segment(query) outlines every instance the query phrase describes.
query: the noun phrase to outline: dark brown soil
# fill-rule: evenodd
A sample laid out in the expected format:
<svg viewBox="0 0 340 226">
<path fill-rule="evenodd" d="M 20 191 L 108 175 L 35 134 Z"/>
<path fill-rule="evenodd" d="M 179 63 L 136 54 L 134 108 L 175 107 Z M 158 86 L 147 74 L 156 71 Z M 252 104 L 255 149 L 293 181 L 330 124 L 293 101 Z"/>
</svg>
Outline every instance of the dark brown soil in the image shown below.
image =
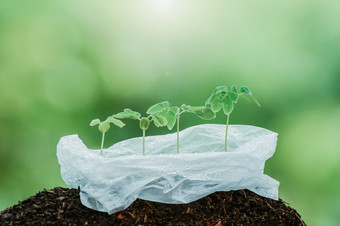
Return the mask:
<svg viewBox="0 0 340 226">
<path fill-rule="evenodd" d="M 295 210 L 289 207 L 281 200 L 277 201 L 259 196 L 254 193 L 247 190 L 242 190 L 226 192 L 218 192 L 210 195 L 199 200 L 188 204 L 174 205 L 164 204 L 141 200 L 137 200 L 126 210 L 110 215 L 89 209 L 82 205 L 79 198 L 79 190 L 58 187 L 51 190 L 45 190 L 1 212 L 0 225 L 104 225 L 208 225 L 215 225 L 215 226 L 228 225 L 305 225 L 300 216 Z"/>
</svg>

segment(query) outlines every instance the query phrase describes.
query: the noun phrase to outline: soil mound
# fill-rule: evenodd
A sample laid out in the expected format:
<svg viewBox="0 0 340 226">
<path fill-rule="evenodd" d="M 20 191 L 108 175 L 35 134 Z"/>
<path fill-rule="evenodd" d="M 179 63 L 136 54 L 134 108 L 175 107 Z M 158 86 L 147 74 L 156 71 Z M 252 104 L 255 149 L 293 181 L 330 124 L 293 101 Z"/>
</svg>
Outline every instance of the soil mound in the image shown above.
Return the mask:
<svg viewBox="0 0 340 226">
<path fill-rule="evenodd" d="M 172 205 L 152 202 L 138 199 L 127 209 L 111 215 L 89 209 L 82 205 L 79 198 L 79 190 L 58 187 L 50 190 L 45 190 L 1 212 L 0 217 L 0 225 L 104 225 L 209 225 L 217 225 L 215 226 L 227 225 L 305 225 L 299 214 L 285 203 L 281 200 L 278 201 L 262 197 L 248 190 L 243 190 L 224 192 L 217 192 L 194 202 L 187 204 Z"/>
</svg>

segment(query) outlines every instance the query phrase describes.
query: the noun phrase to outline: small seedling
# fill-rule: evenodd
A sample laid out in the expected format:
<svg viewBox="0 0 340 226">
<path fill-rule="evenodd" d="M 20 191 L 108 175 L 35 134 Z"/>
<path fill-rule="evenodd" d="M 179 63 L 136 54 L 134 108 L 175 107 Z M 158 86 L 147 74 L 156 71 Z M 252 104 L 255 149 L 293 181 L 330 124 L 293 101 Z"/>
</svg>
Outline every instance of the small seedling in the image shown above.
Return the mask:
<svg viewBox="0 0 340 226">
<path fill-rule="evenodd" d="M 141 114 L 137 112 L 130 109 L 124 109 L 124 111 L 119 113 L 115 115 L 113 115 L 113 117 L 123 119 L 123 118 L 127 118 L 137 120 L 139 120 L 139 127 L 142 129 L 143 133 L 143 155 L 145 155 L 145 133 L 147 129 L 148 129 L 151 122 L 155 122 L 154 123 L 156 127 L 161 127 L 166 126 L 168 122 L 166 118 L 160 114 L 158 114 L 162 112 L 169 107 L 169 101 L 165 101 L 158 104 L 156 104 L 150 107 L 147 111 L 148 117 L 141 117 Z"/>
<path fill-rule="evenodd" d="M 101 148 L 100 155 L 102 155 L 104 143 L 105 135 L 105 133 L 109 131 L 110 127 L 110 123 L 111 123 L 121 128 L 126 125 L 122 122 L 123 121 L 117 119 L 112 116 L 109 116 L 106 120 L 102 122 L 98 119 L 95 119 L 91 121 L 90 126 L 94 126 L 99 125 L 98 128 L 101 133 L 102 131 L 102 135 Z"/>
<path fill-rule="evenodd" d="M 249 101 L 253 101 L 255 103 L 260 107 L 260 104 L 252 94 L 251 90 L 246 86 L 241 86 L 240 88 L 240 92 L 238 92 L 236 86 L 232 84 L 231 88 L 231 92 L 230 90 L 229 92 L 226 86 L 220 86 L 216 87 L 210 96 L 207 100 L 205 104 L 205 106 L 211 107 L 211 110 L 216 113 L 223 109 L 224 114 L 227 116 L 226 125 L 225 146 L 225 151 L 227 151 L 227 138 L 229 119 L 230 115 L 232 112 L 234 108 L 234 104 L 238 102 L 239 97 L 243 97 Z"/>
<path fill-rule="evenodd" d="M 193 106 L 183 104 L 180 108 L 176 106 L 170 106 L 169 102 L 165 101 L 154 105 L 148 109 L 147 113 L 150 114 L 155 114 L 163 117 L 167 120 L 166 125 L 170 131 L 171 130 L 172 130 L 175 125 L 177 120 L 177 153 L 179 153 L 179 127 L 180 115 L 183 113 L 187 112 L 196 114 L 199 117 L 203 119 L 208 120 L 214 119 L 216 115 L 210 108 L 210 107 L 203 106 L 199 106 L 191 107 Z"/>
<path fill-rule="evenodd" d="M 180 115 L 187 112 L 190 113 L 192 113 L 196 115 L 200 118 L 206 120 L 211 120 L 215 118 L 216 116 L 215 112 L 212 111 L 210 107 L 204 106 L 192 106 L 184 104 L 182 104 L 176 115 L 177 125 L 177 153 L 179 153 L 179 129 Z"/>
</svg>

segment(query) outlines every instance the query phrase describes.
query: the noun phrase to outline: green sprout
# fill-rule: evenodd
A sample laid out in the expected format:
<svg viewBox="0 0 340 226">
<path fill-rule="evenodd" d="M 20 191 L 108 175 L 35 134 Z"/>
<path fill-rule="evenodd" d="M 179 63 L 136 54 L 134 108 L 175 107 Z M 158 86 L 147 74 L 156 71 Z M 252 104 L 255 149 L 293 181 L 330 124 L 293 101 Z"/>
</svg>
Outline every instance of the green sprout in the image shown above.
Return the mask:
<svg viewBox="0 0 340 226">
<path fill-rule="evenodd" d="M 162 127 L 168 124 L 168 120 L 163 116 L 160 113 L 164 111 L 169 107 L 169 103 L 168 101 L 164 101 L 164 102 L 159 103 L 152 106 L 147 110 L 148 117 L 141 117 L 141 114 L 130 109 L 124 109 L 124 111 L 119 113 L 115 115 L 112 115 L 116 118 L 121 118 L 119 119 L 127 118 L 137 120 L 139 120 L 139 127 L 142 129 L 143 133 L 143 155 L 145 155 L 145 135 L 146 131 L 149 127 L 150 123 L 152 122 L 154 123 L 156 127 Z"/>
<path fill-rule="evenodd" d="M 157 116 L 161 116 L 165 118 L 167 122 L 165 123 L 169 130 L 172 130 L 176 123 L 177 121 L 177 153 L 179 153 L 179 129 L 180 115 L 183 113 L 187 112 L 196 114 L 199 117 L 203 119 L 208 120 L 214 119 L 216 115 L 210 108 L 211 107 L 201 106 L 194 106 L 194 107 L 189 105 L 183 104 L 180 108 L 176 106 L 170 106 L 169 102 L 167 100 L 166 102 L 162 102 L 154 105 L 148 109 L 147 113 L 150 114 L 156 114 Z"/>
<path fill-rule="evenodd" d="M 252 101 L 260 107 L 260 103 L 257 100 L 252 94 L 251 90 L 246 86 L 241 86 L 240 88 L 240 92 L 238 92 L 236 86 L 232 84 L 231 88 L 231 92 L 230 90 L 229 92 L 226 86 L 220 86 L 216 87 L 210 96 L 205 103 L 205 107 L 206 106 L 210 107 L 212 111 L 216 113 L 223 109 L 224 114 L 227 116 L 226 123 L 225 147 L 225 151 L 227 151 L 227 138 L 229 119 L 230 115 L 232 112 L 234 108 L 234 104 L 238 102 L 239 97 L 242 97 L 248 100 L 248 101 Z"/>
<path fill-rule="evenodd" d="M 102 135 L 101 148 L 100 155 L 102 155 L 104 143 L 105 135 L 105 133 L 109 131 L 110 127 L 110 123 L 111 123 L 121 128 L 126 125 L 122 122 L 123 121 L 117 119 L 112 116 L 109 116 L 106 120 L 102 122 L 98 119 L 95 119 L 91 121 L 90 126 L 94 126 L 99 125 L 98 128 L 101 133 L 102 131 Z"/>
</svg>

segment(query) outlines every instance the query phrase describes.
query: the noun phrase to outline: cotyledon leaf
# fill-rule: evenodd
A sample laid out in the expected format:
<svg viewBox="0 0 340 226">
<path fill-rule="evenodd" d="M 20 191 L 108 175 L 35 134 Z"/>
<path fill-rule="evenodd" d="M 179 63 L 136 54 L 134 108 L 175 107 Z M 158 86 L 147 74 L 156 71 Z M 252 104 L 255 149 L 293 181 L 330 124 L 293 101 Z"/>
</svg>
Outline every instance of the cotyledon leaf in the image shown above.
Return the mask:
<svg viewBox="0 0 340 226">
<path fill-rule="evenodd" d="M 160 103 L 158 103 L 156 104 L 151 106 L 147 111 L 146 113 L 151 115 L 159 113 L 169 108 L 169 104 L 170 105 L 168 101 L 164 101 Z"/>
<path fill-rule="evenodd" d="M 114 115 L 115 118 L 121 118 L 119 119 L 126 118 L 132 119 L 136 120 L 134 119 L 139 119 L 141 116 L 141 114 L 137 112 L 130 109 L 124 109 L 124 111 Z"/>
<path fill-rule="evenodd" d="M 100 124 L 100 120 L 99 119 L 95 119 L 91 121 L 90 126 L 94 126 Z"/>
<path fill-rule="evenodd" d="M 106 122 L 112 123 L 117 126 L 121 128 L 125 126 L 125 125 L 121 120 L 117 119 L 112 116 L 109 116 L 106 120 Z"/>
<path fill-rule="evenodd" d="M 203 106 L 200 106 L 196 107 L 190 107 L 192 108 L 188 111 L 195 114 L 199 117 L 205 120 L 210 120 L 215 118 L 216 116 L 216 115 L 211 109 L 211 108 Z"/>
</svg>

